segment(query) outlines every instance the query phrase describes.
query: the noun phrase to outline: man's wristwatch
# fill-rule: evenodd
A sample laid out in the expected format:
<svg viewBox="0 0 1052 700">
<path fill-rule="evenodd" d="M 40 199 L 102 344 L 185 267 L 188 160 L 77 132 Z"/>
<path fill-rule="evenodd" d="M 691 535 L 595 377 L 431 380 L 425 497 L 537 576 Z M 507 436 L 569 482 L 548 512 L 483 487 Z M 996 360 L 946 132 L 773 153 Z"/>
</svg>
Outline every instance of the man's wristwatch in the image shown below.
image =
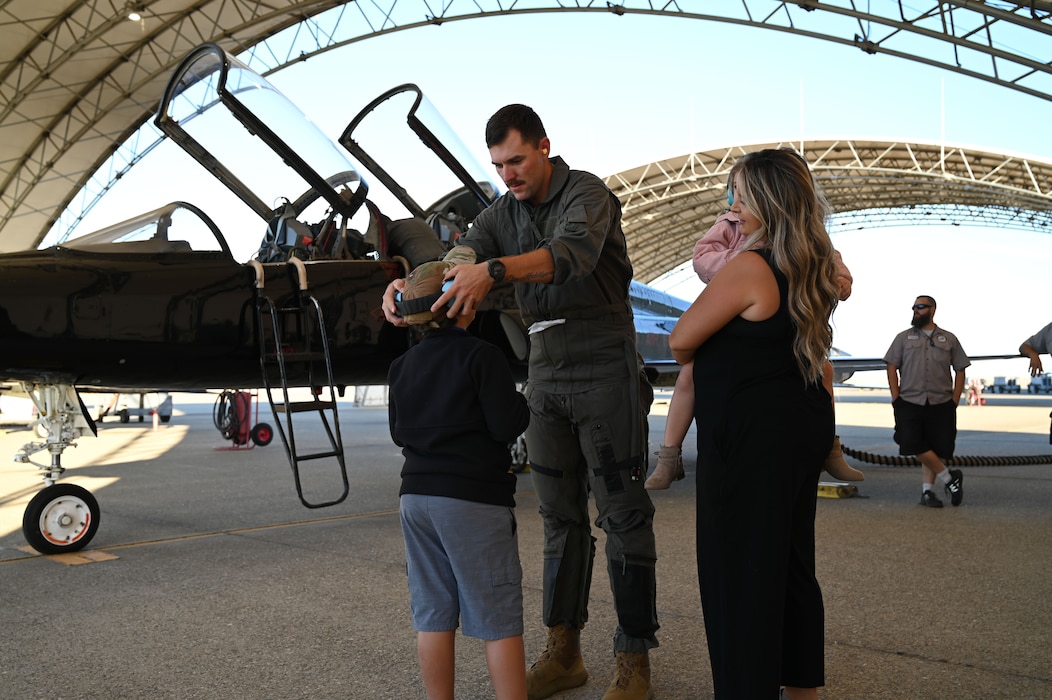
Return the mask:
<svg viewBox="0 0 1052 700">
<path fill-rule="evenodd" d="M 496 284 L 504 280 L 506 272 L 506 267 L 502 261 L 496 257 L 492 259 L 488 260 L 488 270 L 489 274 Z"/>
</svg>

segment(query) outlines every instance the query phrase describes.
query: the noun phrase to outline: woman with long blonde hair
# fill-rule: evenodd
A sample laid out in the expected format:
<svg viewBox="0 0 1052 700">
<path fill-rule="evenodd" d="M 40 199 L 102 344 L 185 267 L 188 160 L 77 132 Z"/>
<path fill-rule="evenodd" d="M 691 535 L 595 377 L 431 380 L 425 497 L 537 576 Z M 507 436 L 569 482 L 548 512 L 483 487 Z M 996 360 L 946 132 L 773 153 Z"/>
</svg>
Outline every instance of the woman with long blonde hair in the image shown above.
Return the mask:
<svg viewBox="0 0 1052 700">
<path fill-rule="evenodd" d="M 834 436 L 832 401 L 820 381 L 832 338 L 829 320 L 838 300 L 833 246 L 823 223 L 829 211 L 803 158 L 791 150 L 773 149 L 747 154 L 735 166 L 731 210 L 740 218 L 743 235 L 761 243 L 758 249 L 740 252 L 720 270 L 680 320 L 669 339 L 674 358 L 681 363 L 694 360 L 695 418 L 698 427 L 697 534 L 699 580 L 716 698 L 775 698 L 782 687 L 789 700 L 817 699 L 817 687 L 824 684 L 824 624 L 822 594 L 815 576 L 814 524 L 818 478 Z"/>
</svg>

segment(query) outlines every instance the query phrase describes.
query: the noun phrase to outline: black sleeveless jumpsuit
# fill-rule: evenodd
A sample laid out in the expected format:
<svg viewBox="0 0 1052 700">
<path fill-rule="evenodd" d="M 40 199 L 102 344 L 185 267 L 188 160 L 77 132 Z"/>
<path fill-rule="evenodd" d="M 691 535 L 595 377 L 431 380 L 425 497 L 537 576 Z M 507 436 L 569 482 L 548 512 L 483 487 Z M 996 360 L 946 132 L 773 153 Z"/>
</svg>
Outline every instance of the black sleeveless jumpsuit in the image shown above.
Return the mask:
<svg viewBox="0 0 1052 700">
<path fill-rule="evenodd" d="M 754 323 L 737 316 L 698 349 L 694 362 L 695 408 L 698 435 L 697 506 L 697 551 L 700 588 L 716 698 L 775 700 L 780 686 L 817 687 L 824 684 L 824 615 L 821 591 L 815 576 L 814 524 L 819 473 L 833 441 L 834 427 L 831 398 L 819 383 L 804 384 L 791 348 L 795 330 L 787 309 L 787 278 L 772 265 L 768 249 L 741 254 L 760 254 L 771 267 L 779 286 L 780 308 L 770 319 Z"/>
</svg>

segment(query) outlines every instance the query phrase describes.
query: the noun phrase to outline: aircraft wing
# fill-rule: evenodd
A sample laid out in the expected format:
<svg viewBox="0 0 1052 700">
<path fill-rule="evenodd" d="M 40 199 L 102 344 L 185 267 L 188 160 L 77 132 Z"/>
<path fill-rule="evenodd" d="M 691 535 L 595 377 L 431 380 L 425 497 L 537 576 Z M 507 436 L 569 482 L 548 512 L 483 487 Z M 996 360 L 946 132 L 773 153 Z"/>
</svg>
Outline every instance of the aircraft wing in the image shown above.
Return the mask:
<svg viewBox="0 0 1052 700">
<path fill-rule="evenodd" d="M 831 350 L 830 361 L 833 367 L 833 384 L 837 386 L 842 385 L 848 381 L 856 372 L 886 370 L 886 364 L 882 358 L 876 358 L 854 357 L 833 346 Z"/>
<path fill-rule="evenodd" d="M 882 358 L 872 358 L 856 357 L 845 354 L 833 347 L 834 354 L 830 358 L 834 372 L 834 384 L 841 384 L 847 381 L 856 372 L 885 370 L 887 365 Z M 977 362 L 994 360 L 1015 359 L 1023 356 L 1017 352 L 1012 354 L 1000 355 L 990 355 L 970 356 L 969 358 L 973 363 Z"/>
</svg>

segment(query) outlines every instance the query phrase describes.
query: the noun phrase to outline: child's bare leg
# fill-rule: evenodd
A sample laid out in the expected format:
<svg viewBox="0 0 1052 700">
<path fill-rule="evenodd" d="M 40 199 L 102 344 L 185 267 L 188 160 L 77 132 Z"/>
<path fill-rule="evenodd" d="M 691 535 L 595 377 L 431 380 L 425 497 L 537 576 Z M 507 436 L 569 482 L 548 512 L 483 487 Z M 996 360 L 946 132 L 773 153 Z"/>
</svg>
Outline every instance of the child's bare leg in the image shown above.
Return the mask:
<svg viewBox="0 0 1052 700">
<path fill-rule="evenodd" d="M 842 481 L 861 481 L 865 479 L 863 473 L 851 467 L 844 459 L 838 435 L 834 437 L 833 444 L 822 468 L 835 479 Z M 832 399 L 833 395 L 833 371 L 831 362 L 827 360 L 823 367 L 822 382 L 830 397 L 835 411 L 835 403 Z"/>
<path fill-rule="evenodd" d="M 521 635 L 497 640 L 486 640 L 485 645 L 485 654 L 490 677 L 495 691 L 496 700 L 527 700 L 526 681 L 526 665 L 523 639 Z"/>
<path fill-rule="evenodd" d="M 673 395 L 670 402 L 662 444 L 667 446 L 681 447 L 692 422 L 694 418 L 694 395 L 693 362 L 689 362 L 681 367 L 674 389 Z"/>
<path fill-rule="evenodd" d="M 455 648 L 454 631 L 442 632 L 417 632 L 418 658 L 426 693 L 429 700 L 454 700 L 454 686 Z"/>
<path fill-rule="evenodd" d="M 682 365 L 676 381 L 666 420 L 663 442 L 658 452 L 658 462 L 653 472 L 644 485 L 646 489 L 657 490 L 669 488 L 672 482 L 683 478 L 685 474 L 682 463 L 682 444 L 693 420 L 694 401 L 693 362 Z"/>
<path fill-rule="evenodd" d="M 834 394 L 833 379 L 833 370 L 831 362 L 827 360 L 823 367 L 822 380 L 823 386 L 831 398 Z M 833 403 L 835 410 L 835 400 Z"/>
</svg>

